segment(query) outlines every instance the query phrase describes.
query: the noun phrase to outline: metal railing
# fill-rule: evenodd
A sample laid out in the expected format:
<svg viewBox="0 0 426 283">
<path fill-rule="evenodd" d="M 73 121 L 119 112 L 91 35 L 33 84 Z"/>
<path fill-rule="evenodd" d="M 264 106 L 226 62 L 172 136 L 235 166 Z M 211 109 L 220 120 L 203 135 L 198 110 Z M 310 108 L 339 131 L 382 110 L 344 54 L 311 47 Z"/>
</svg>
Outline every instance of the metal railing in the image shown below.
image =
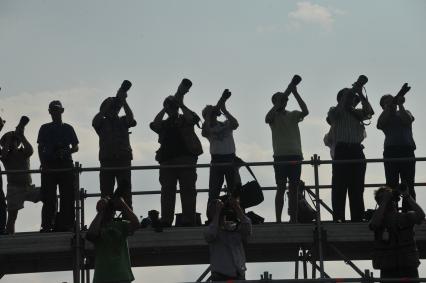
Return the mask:
<svg viewBox="0 0 426 283">
<path fill-rule="evenodd" d="M 326 205 L 320 197 L 320 189 L 329 189 L 332 185 L 320 185 L 319 174 L 319 166 L 325 164 L 371 163 L 421 161 L 426 161 L 426 157 L 410 158 L 363 159 L 343 160 L 321 160 L 317 154 L 314 154 L 310 160 L 258 162 L 229 163 L 199 164 L 163 165 L 152 165 L 121 167 L 83 167 L 76 161 L 73 168 L 44 170 L 40 169 L 28 170 L 16 170 L 0 171 L 1 175 L 11 174 L 28 173 L 35 174 L 57 172 L 67 172 L 72 171 L 75 178 L 74 186 L 75 200 L 74 204 L 76 217 L 74 233 L 74 244 L 75 260 L 73 274 L 75 283 L 83 283 L 90 278 L 88 271 L 84 274 L 85 267 L 83 263 L 87 260 L 84 256 L 82 252 L 83 247 L 82 243 L 81 232 L 85 224 L 85 199 L 91 197 L 99 197 L 101 193 L 87 193 L 84 189 L 80 188 L 80 174 L 86 172 L 108 171 L 121 170 L 158 170 L 162 168 L 201 168 L 239 166 L 262 166 L 285 165 L 293 165 L 297 164 L 313 166 L 314 172 L 314 184 L 306 186 L 310 195 L 314 197 L 316 215 L 316 219 L 315 223 L 317 231 L 318 252 L 320 279 L 297 279 L 273 280 L 275 282 L 293 282 L 296 280 L 299 282 L 391 282 L 399 282 L 400 279 L 380 279 L 367 276 L 361 278 L 343 278 L 335 279 L 325 278 L 324 266 L 322 230 L 321 206 L 326 208 L 330 213 L 331 209 Z M 160 194 L 161 190 L 151 190 L 147 191 L 134 191 L 131 195 L 149 195 Z M 377 184 L 365 184 L 365 187 L 378 187 L 385 184 L 375 183 Z M 268 191 L 277 189 L 275 187 L 262 187 L 262 190 Z M 415 186 L 426 186 L 426 182 L 414 183 Z M 208 192 L 208 189 L 200 189 L 196 192 L 204 193 Z M 265 282 L 257 280 L 247 280 L 246 282 Z M 413 279 L 412 282 L 422 282 L 422 279 Z M 314 193 L 309 190 L 314 189 Z"/>
</svg>

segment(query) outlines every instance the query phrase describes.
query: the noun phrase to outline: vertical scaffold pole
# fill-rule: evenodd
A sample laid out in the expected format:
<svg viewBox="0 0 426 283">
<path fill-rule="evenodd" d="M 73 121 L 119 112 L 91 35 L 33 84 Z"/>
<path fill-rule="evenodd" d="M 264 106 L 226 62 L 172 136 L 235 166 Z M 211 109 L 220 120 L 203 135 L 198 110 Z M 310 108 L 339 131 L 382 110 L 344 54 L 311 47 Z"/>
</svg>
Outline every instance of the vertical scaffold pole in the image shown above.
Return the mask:
<svg viewBox="0 0 426 283">
<path fill-rule="evenodd" d="M 75 257 L 74 270 L 73 275 L 74 283 L 80 283 L 80 272 L 82 264 L 81 263 L 81 243 L 80 234 L 81 230 L 80 221 L 81 221 L 80 216 L 80 211 L 81 207 L 80 202 L 80 182 L 79 177 L 81 166 L 79 162 L 75 162 L 73 170 L 74 178 L 74 194 L 75 216 L 74 247 Z"/>
<path fill-rule="evenodd" d="M 319 177 L 318 168 L 320 164 L 320 159 L 318 155 L 314 153 L 312 160 L 312 161 L 314 168 L 315 188 L 315 192 L 316 196 L 315 196 L 316 218 L 317 237 L 318 247 L 318 253 L 320 264 L 320 278 L 324 278 L 324 268 L 323 253 L 322 236 L 321 215 L 320 211 L 321 207 L 320 203 L 321 199 L 320 200 L 319 183 Z"/>
</svg>

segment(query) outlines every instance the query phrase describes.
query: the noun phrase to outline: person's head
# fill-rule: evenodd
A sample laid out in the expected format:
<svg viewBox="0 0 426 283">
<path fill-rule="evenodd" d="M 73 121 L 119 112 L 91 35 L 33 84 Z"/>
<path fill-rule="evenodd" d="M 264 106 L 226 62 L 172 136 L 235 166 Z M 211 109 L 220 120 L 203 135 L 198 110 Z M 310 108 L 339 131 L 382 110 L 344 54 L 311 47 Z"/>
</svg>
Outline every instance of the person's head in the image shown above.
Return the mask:
<svg viewBox="0 0 426 283">
<path fill-rule="evenodd" d="M 191 89 L 192 83 L 189 79 L 185 78 L 184 78 L 180 84 L 178 88 L 177 93 L 181 95 L 184 95 L 189 92 L 190 87 Z"/>
<path fill-rule="evenodd" d="M 103 112 L 106 117 L 113 117 L 118 116 L 120 109 L 119 104 L 116 97 L 108 97 L 102 102 L 100 107 L 100 111 L 102 114 Z"/>
<path fill-rule="evenodd" d="M 395 97 L 390 94 L 384 94 L 380 99 L 380 106 L 384 109 L 388 107 L 391 109 L 396 111 L 396 104 L 393 103 Z"/>
<path fill-rule="evenodd" d="M 385 199 L 385 195 L 389 195 L 386 197 L 390 197 L 393 199 L 389 203 L 388 209 L 396 209 L 397 205 L 397 200 L 393 197 L 394 195 L 393 190 L 391 187 L 387 186 L 383 186 L 381 187 L 375 191 L 374 196 L 375 200 L 379 206 L 380 205 L 381 205 Z M 389 196 L 390 193 L 391 196 Z"/>
<path fill-rule="evenodd" d="M 284 109 L 286 108 L 288 101 L 288 96 L 284 96 L 284 93 L 280 92 L 275 92 L 277 93 L 274 93 L 271 99 L 274 106 L 275 105 L 280 104 L 279 106 L 283 108 Z"/>
<path fill-rule="evenodd" d="M 338 104 L 344 104 L 342 105 L 346 108 L 354 107 L 360 102 L 359 98 L 352 89 L 348 88 L 344 88 L 340 90 L 337 95 L 337 100 Z"/>
<path fill-rule="evenodd" d="M 210 119 L 217 120 L 217 116 L 218 118 L 221 114 L 220 111 L 216 106 L 210 105 L 206 105 L 206 106 L 202 111 L 202 116 L 204 120 Z"/>
<path fill-rule="evenodd" d="M 177 101 L 175 97 L 173 96 L 169 96 L 164 100 L 163 105 L 163 106 L 168 116 L 172 118 L 176 118 L 178 116 L 179 112 L 179 106 Z"/>
<path fill-rule="evenodd" d="M 0 141 L 0 145 L 3 149 L 4 148 L 7 146 L 8 146 L 8 150 L 17 150 L 21 144 L 22 142 L 20 138 L 12 131 L 8 132 L 7 132 L 1 137 Z"/>
<path fill-rule="evenodd" d="M 104 223 L 110 222 L 112 221 L 115 214 L 115 210 L 112 199 L 109 197 L 104 197 L 106 198 L 101 198 L 97 203 L 96 208 L 97 212 L 103 212 L 103 217 Z"/>
<path fill-rule="evenodd" d="M 60 101 L 58 100 L 54 100 L 49 103 L 49 110 L 48 108 L 49 113 L 51 116 L 53 121 L 61 121 L 62 117 L 63 112 L 64 114 L 64 109 Z"/>
</svg>

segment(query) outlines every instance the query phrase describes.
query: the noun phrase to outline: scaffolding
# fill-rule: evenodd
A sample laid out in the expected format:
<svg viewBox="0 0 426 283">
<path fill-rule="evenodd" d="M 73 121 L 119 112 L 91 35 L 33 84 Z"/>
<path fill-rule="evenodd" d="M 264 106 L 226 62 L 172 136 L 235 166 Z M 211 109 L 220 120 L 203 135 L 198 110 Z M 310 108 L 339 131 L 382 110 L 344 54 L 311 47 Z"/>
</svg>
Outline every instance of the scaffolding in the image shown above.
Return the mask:
<svg viewBox="0 0 426 283">
<path fill-rule="evenodd" d="M 315 227 L 313 235 L 315 244 L 310 249 L 299 244 L 294 244 L 297 251 L 295 266 L 295 279 L 271 280 L 275 282 L 394 282 L 400 282 L 401 279 L 376 279 L 369 270 L 361 270 L 337 247 L 327 241 L 327 234 L 324 228 L 326 222 L 321 219 L 321 207 L 332 214 L 331 208 L 320 198 L 320 189 L 329 189 L 332 185 L 321 185 L 319 178 L 319 166 L 325 164 L 365 163 L 400 162 L 414 161 L 419 162 L 426 161 L 426 157 L 416 158 L 368 159 L 352 160 L 323 160 L 315 153 L 310 160 L 270 162 L 248 162 L 237 165 L 256 166 L 271 166 L 279 164 L 291 164 L 312 165 L 314 172 L 314 185 L 306 185 L 306 191 L 313 199 L 315 206 L 316 218 L 313 223 Z M 76 217 L 71 246 L 73 264 L 73 277 L 74 283 L 90 283 L 90 269 L 94 266 L 87 252 L 84 241 L 85 213 L 85 200 L 90 197 L 99 197 L 100 193 L 88 193 L 80 185 L 80 175 L 85 172 L 90 172 L 116 170 L 157 170 L 161 168 L 186 168 L 190 167 L 203 168 L 209 168 L 213 166 L 237 166 L 233 163 L 182 165 L 157 165 L 101 168 L 97 167 L 83 167 L 79 162 L 75 162 L 74 167 L 69 169 L 57 169 L 45 171 L 39 170 L 12 170 L 0 172 L 0 174 L 33 173 L 39 174 L 43 172 L 60 172 L 72 170 L 75 178 L 74 186 L 75 200 L 74 204 Z M 324 271 L 324 250 L 326 246 L 336 254 L 358 274 L 359 278 L 332 278 Z M 131 195 L 147 195 L 160 194 L 159 189 L 149 191 L 134 191 Z M 209 267 L 195 282 L 201 282 L 207 278 L 210 271 Z M 309 262 L 312 267 L 312 279 L 308 278 L 307 266 Z M 268 277 L 260 280 L 248 280 L 243 282 L 269 282 Z M 426 278 L 410 279 L 410 282 L 426 282 Z M 299 278 L 299 262 L 301 262 L 303 271 L 303 278 Z M 385 184 L 365 184 L 365 187 L 377 187 Z M 274 190 L 277 187 L 262 187 L 263 191 Z M 208 192 L 208 189 L 200 189 L 196 191 L 202 193 Z M 426 183 L 415 183 L 415 186 L 426 186 Z M 0 267 L 0 278 L 4 275 Z M 316 272 L 320 273 L 317 279 Z M 294 225 L 292 224 L 279 224 L 283 225 Z"/>
</svg>

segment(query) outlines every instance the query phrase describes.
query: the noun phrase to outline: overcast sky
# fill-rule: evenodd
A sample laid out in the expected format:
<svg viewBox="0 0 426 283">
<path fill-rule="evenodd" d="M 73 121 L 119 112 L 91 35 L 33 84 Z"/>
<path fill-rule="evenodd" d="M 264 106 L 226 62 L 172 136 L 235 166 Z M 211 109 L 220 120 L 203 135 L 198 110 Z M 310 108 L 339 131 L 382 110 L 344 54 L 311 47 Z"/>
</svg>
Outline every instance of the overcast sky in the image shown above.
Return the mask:
<svg viewBox="0 0 426 283">
<path fill-rule="evenodd" d="M 128 99 L 138 123 L 131 136 L 135 165 L 152 165 L 158 144 L 156 134 L 150 130 L 148 124 L 162 107 L 162 100 L 173 93 L 182 78 L 189 77 L 194 83 L 184 102 L 199 114 L 204 105 L 215 103 L 224 89 L 229 88 L 233 93 L 228 108 L 239 120 L 240 126 L 235 134 L 237 154 L 247 161 L 269 161 L 273 158 L 270 129 L 264 122 L 264 116 L 271 106 L 270 98 L 274 92 L 283 90 L 295 73 L 303 77 L 299 90 L 311 113 L 300 125 L 304 158 L 308 159 L 315 153 L 327 160 L 330 153 L 321 140 L 328 129 L 325 119 L 329 107 L 335 104 L 338 90 L 351 85 L 361 73 L 368 76 L 367 93 L 376 113 L 366 130 L 365 151 L 367 158 L 382 157 L 383 135 L 375 126 L 380 110 L 378 102 L 382 94 L 396 93 L 405 81 L 412 86 L 405 106 L 417 117 L 413 127 L 417 147 L 416 156 L 426 156 L 426 134 L 421 125 L 426 120 L 425 103 L 426 83 L 424 79 L 426 40 L 426 1 L 364 1 L 253 1 L 249 0 L 229 1 L 126 1 L 0 0 L 0 116 L 7 121 L 4 132 L 14 129 L 21 115 L 28 115 L 32 119 L 26 130 L 29 140 L 35 145 L 38 130 L 42 124 L 51 121 L 47 111 L 49 100 L 60 99 L 65 107 L 64 121 L 73 125 L 80 140 L 80 150 L 73 158 L 86 166 L 97 166 L 98 139 L 90 123 L 103 99 L 114 94 L 124 78 L 133 82 Z M 135 268 L 137 281 L 161 282 L 194 281 L 206 266 L 186 267 Z M 28 203 L 18 218 L 16 231 L 35 231 L 39 229 L 41 205 Z M 249 264 L 248 279 L 256 279 L 263 270 L 270 270 L 276 278 L 291 278 L 294 269 L 291 264 Z M 5 276 L 2 282 L 56 282 L 71 281 L 71 272 L 46 274 Z M 133 190 L 159 189 L 157 171 L 133 172 Z M 135 213 L 146 216 L 148 210 L 159 209 L 159 196 L 134 198 Z M 274 221 L 273 193 L 265 193 L 266 201 L 254 210 L 268 221 Z M 262 186 L 274 186 L 273 170 L 270 166 L 254 169 Z M 82 175 L 81 185 L 90 192 L 99 192 L 98 177 L 95 172 Z M 366 182 L 384 182 L 383 165 L 368 165 Z M 341 263 L 328 263 L 326 271 L 335 276 L 355 275 Z M 321 184 L 330 184 L 330 167 L 325 165 L 320 168 Z M 197 188 L 207 188 L 208 171 L 200 168 Z M 301 176 L 311 185 L 313 180 L 313 169 L 306 165 Z M 425 181 L 425 165 L 417 164 L 417 181 Z M 197 205 L 199 212 L 205 212 L 206 195 L 199 195 Z M 94 215 L 94 200 L 88 200 L 87 223 Z M 205 153 L 199 158 L 202 163 L 209 162 L 208 143 L 203 139 Z M 367 207 L 373 208 L 372 190 L 367 189 L 365 195 Z M 426 204 L 426 195 L 418 188 L 419 203 Z M 31 159 L 32 168 L 39 168 L 39 159 L 35 156 Z M 298 109 L 294 99 L 290 98 L 289 109 Z M 330 204 L 329 191 L 320 195 Z M 39 176 L 34 176 L 34 184 L 40 185 Z M 362 262 L 362 267 L 371 268 L 370 262 Z M 324 212 L 324 219 L 331 218 Z"/>
</svg>

